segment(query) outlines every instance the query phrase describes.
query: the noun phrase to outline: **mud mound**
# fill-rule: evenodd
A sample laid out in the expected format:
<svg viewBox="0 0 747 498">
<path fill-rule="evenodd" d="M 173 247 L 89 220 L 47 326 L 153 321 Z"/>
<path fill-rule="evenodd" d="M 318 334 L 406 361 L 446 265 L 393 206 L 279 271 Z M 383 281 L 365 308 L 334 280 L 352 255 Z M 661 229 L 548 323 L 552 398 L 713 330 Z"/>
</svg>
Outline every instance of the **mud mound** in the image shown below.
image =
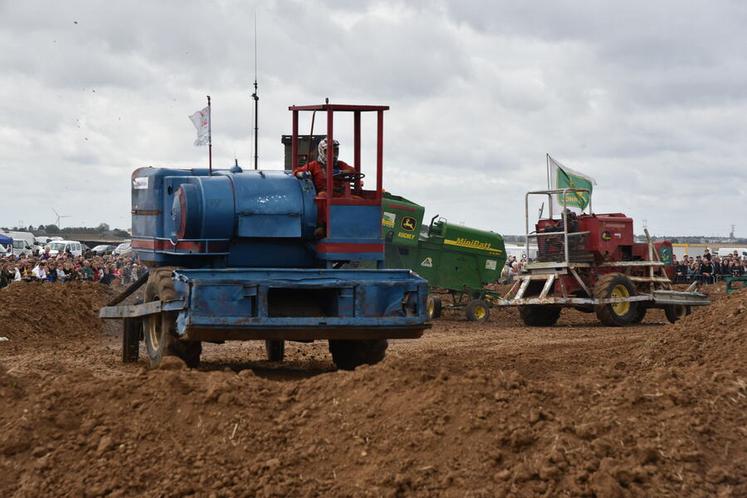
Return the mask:
<svg viewBox="0 0 747 498">
<path fill-rule="evenodd" d="M 18 380 L 9 374 L 2 364 L 0 364 L 0 400 L 11 400 L 18 399 L 23 395 L 23 391 Z"/>
<path fill-rule="evenodd" d="M 97 317 L 98 309 L 108 301 L 113 294 L 111 288 L 93 283 L 83 283 L 53 284 L 33 282 L 18 282 L 0 290 L 0 331 L 11 340 L 26 340 L 41 337 L 66 337 L 99 332 L 102 324 Z"/>
<path fill-rule="evenodd" d="M 711 294 L 712 304 L 708 306 L 694 309 L 692 314 L 683 318 L 674 325 L 666 328 L 648 347 L 650 360 L 657 365 L 700 366 L 716 370 L 725 369 L 747 375 L 747 308 L 747 289 L 728 295 L 718 292 Z"/>
<path fill-rule="evenodd" d="M 612 329 L 595 325 L 536 329 L 459 321 L 439 322 L 421 341 L 393 342 L 390 356 L 381 364 L 353 372 L 308 373 L 313 362 L 296 359 L 299 370 L 262 377 L 267 364 L 257 360 L 246 370 L 246 349 L 234 350 L 237 372 L 186 370 L 180 360 L 168 359 L 164 369 L 153 371 L 118 361 L 119 350 L 89 334 L 64 349 L 61 337 L 38 343 L 19 341 L 19 352 L 2 358 L 11 371 L 0 370 L 0 496 L 329 496 L 747 496 L 747 377 L 734 365 L 745 343 L 731 331 L 742 327 L 743 312 L 735 313 L 746 297 L 737 293 L 695 313 L 675 326 L 643 326 Z M 77 319 L 94 327 L 96 307 L 106 299 L 97 286 L 68 292 L 89 296 L 88 312 Z M 582 314 L 567 313 L 568 323 L 580 322 Z M 38 362 L 41 353 L 54 356 L 55 362 Z M 329 362 L 325 346 L 317 345 L 323 361 Z M 40 326 L 34 334 L 54 334 Z M 202 368 L 222 368 L 223 363 L 208 364 Z"/>
<path fill-rule="evenodd" d="M 724 494 L 743 497 L 746 492 L 745 434 L 735 434 L 733 427 L 746 427 L 743 406 L 723 406 L 722 394 L 712 383 L 691 379 L 678 370 L 660 369 L 637 376 L 620 365 L 592 376 L 574 379 L 530 380 L 512 371 L 476 369 L 438 354 L 417 363 L 396 360 L 350 372 L 329 373 L 286 385 L 260 378 L 249 370 L 206 372 L 184 370 L 178 362 L 169 362 L 170 371 L 141 371 L 104 383 L 84 371 L 49 376 L 0 414 L 0 475 L 0 489 L 5 495 L 42 496 L 64 491 L 69 495 L 169 496 L 221 494 L 227 496 L 472 496 L 536 495 L 639 496 Z"/>
</svg>

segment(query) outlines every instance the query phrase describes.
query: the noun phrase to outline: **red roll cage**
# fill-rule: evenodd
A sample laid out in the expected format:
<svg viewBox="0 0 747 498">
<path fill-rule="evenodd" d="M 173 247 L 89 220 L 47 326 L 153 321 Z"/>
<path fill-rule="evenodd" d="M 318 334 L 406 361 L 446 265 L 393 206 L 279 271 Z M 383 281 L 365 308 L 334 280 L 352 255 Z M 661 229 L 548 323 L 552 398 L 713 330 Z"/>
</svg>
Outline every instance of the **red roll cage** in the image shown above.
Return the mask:
<svg viewBox="0 0 747 498">
<path fill-rule="evenodd" d="M 383 191 L 383 112 L 389 110 L 389 106 L 334 104 L 326 104 L 299 106 L 290 106 L 288 110 L 292 111 L 291 167 L 294 171 L 298 166 L 298 120 L 299 112 L 314 111 L 327 112 L 327 143 L 333 143 L 334 117 L 334 112 L 352 112 L 354 125 L 353 164 L 356 173 L 361 174 L 361 112 L 375 112 L 377 116 L 376 167 L 376 191 L 362 191 L 360 178 L 355 179 L 355 192 L 369 194 L 355 198 L 349 194 L 337 197 L 333 196 L 333 162 L 334 147 L 327 147 L 326 171 L 327 197 L 317 197 L 317 202 L 323 209 L 326 226 L 330 228 L 330 205 L 380 205 Z"/>
</svg>

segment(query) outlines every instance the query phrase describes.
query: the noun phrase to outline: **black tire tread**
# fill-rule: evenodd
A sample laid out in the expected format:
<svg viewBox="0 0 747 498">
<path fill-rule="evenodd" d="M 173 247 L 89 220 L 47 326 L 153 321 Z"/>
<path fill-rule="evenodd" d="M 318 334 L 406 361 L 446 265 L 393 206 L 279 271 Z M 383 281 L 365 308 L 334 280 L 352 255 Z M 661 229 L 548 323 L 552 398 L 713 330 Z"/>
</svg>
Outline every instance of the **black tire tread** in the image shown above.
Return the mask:
<svg viewBox="0 0 747 498">
<path fill-rule="evenodd" d="M 440 318 L 442 313 L 442 302 L 440 297 L 431 295 L 433 296 L 428 296 L 428 300 L 433 302 L 433 313 L 429 320 L 436 319 Z"/>
<path fill-rule="evenodd" d="M 157 367 L 164 356 L 177 356 L 190 368 L 196 368 L 199 364 L 202 348 L 201 341 L 184 341 L 177 339 L 175 332 L 176 313 L 161 313 L 161 328 L 166 329 L 161 335 L 161 354 L 149 354 L 151 367 Z M 145 301 L 153 301 L 157 296 L 160 301 L 176 300 L 178 296 L 175 289 L 172 276 L 173 268 L 160 268 L 152 271 L 145 292 Z"/>
<path fill-rule="evenodd" d="M 265 348 L 267 360 L 273 362 L 282 362 L 284 358 L 285 344 L 285 340 L 265 340 Z"/>
<path fill-rule="evenodd" d="M 525 305 L 519 307 L 519 314 L 525 325 L 535 327 L 550 327 L 556 325 L 561 313 L 561 307 L 550 305 Z"/>
<path fill-rule="evenodd" d="M 353 370 L 357 367 L 364 364 L 373 365 L 383 360 L 385 356 L 388 345 L 388 341 L 384 339 L 380 340 L 329 340 L 329 349 L 336 367 L 341 370 Z"/>
</svg>

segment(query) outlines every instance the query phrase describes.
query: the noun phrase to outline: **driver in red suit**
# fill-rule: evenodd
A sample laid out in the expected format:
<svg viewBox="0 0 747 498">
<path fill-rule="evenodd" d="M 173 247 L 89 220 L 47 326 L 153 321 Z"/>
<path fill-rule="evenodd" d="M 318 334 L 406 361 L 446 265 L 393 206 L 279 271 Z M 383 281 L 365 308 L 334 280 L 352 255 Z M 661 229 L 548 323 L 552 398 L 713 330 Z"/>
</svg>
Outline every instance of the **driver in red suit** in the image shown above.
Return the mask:
<svg viewBox="0 0 747 498">
<path fill-rule="evenodd" d="M 310 174 L 316 190 L 317 198 L 317 227 L 314 234 L 317 239 L 325 238 L 326 230 L 324 218 L 324 211 L 322 207 L 325 203 L 322 199 L 327 197 L 327 178 L 326 173 L 327 151 L 327 139 L 325 138 L 319 143 L 317 160 L 311 161 L 304 165 L 297 168 L 293 171 L 294 175 L 300 178 L 304 177 L 306 174 Z M 339 142 L 333 140 L 333 197 L 340 197 L 344 194 L 346 185 L 350 184 L 349 179 L 345 180 L 336 176 L 342 173 L 355 173 L 355 169 L 343 161 L 338 160 L 339 148 Z M 356 195 L 351 197 L 358 198 Z"/>
<path fill-rule="evenodd" d="M 325 138 L 319 143 L 317 160 L 311 161 L 306 164 L 295 169 L 292 173 L 297 176 L 306 172 L 310 173 L 317 192 L 317 196 L 325 197 L 327 184 L 326 172 L 327 150 L 327 139 Z M 340 173 L 355 173 L 355 169 L 344 161 L 338 160 L 339 150 L 339 141 L 333 140 L 333 187 L 335 197 L 341 196 L 344 190 L 344 185 L 346 182 L 334 176 Z"/>
</svg>

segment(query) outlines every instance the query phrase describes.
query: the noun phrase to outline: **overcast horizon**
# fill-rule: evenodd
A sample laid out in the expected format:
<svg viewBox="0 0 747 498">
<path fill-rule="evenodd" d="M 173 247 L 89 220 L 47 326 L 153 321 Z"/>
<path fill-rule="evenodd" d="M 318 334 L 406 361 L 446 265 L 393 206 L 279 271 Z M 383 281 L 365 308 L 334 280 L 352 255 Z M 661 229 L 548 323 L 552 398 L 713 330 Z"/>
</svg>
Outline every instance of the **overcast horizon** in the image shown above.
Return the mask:
<svg viewBox="0 0 747 498">
<path fill-rule="evenodd" d="M 290 133 L 289 105 L 330 102 L 390 105 L 385 117 L 384 178 L 386 190 L 426 206 L 426 218 L 439 214 L 455 222 L 507 234 L 524 233 L 524 192 L 546 187 L 545 153 L 598 181 L 592 199 L 595 212 L 622 212 L 634 218 L 637 234 L 645 221 L 652 234 L 727 236 L 733 223 L 736 237 L 747 237 L 747 224 L 742 223 L 747 180 L 744 156 L 747 131 L 747 64 L 745 60 L 747 4 L 735 1 L 586 2 L 565 0 L 530 5 L 522 2 L 438 1 L 391 2 L 359 1 L 178 2 L 0 1 L 0 92 L 0 168 L 5 193 L 0 208 L 0 226 L 53 224 L 56 211 L 65 216 L 61 225 L 130 227 L 130 174 L 140 166 L 207 167 L 207 147 L 194 147 L 195 129 L 187 116 L 204 107 L 206 94 L 213 99 L 213 167 L 231 167 L 235 158 L 247 169 L 252 167 L 255 4 L 258 27 L 259 159 L 262 170 L 283 168 L 281 135 Z M 341 159 L 352 160 L 352 145 L 340 122 Z M 370 167 L 373 124 L 365 120 L 362 134 Z M 308 121 L 301 122 L 301 133 L 308 133 Z"/>
</svg>

